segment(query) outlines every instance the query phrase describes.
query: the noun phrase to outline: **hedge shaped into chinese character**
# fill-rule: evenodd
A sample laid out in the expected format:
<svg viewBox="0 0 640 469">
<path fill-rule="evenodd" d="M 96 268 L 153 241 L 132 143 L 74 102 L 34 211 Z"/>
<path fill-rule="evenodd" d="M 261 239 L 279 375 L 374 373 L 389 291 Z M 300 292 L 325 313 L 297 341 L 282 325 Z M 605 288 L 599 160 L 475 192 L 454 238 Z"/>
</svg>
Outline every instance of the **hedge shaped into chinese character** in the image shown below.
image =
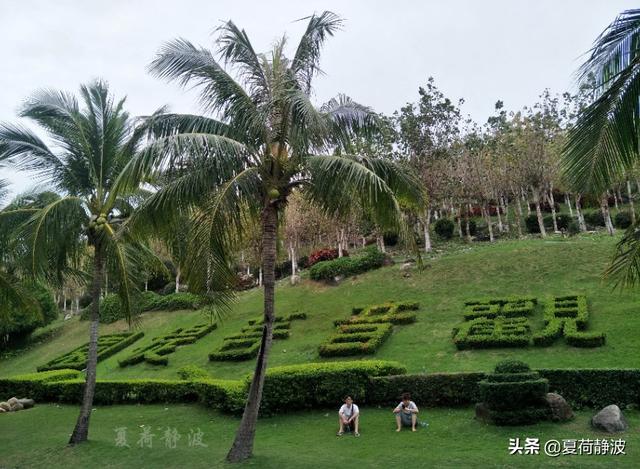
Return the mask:
<svg viewBox="0 0 640 469">
<path fill-rule="evenodd" d="M 530 321 L 526 318 L 534 313 L 538 299 L 529 297 L 508 297 L 502 298 L 479 300 L 470 300 L 465 303 L 464 317 L 465 322 L 453 329 L 453 340 L 458 350 L 486 348 L 511 347 L 525 347 L 529 345 L 531 337 Z"/>
<path fill-rule="evenodd" d="M 362 354 L 373 354 L 386 340 L 392 334 L 392 323 L 372 323 L 370 324 L 345 324 L 338 326 L 338 332 L 331 337 L 324 343 L 320 345 L 319 351 L 319 355 L 323 357 L 346 356 Z"/>
<path fill-rule="evenodd" d="M 489 348 L 512 347 L 525 347 L 529 345 L 531 336 L 531 331 L 529 322 L 526 317 L 520 317 L 506 318 L 501 315 L 493 319 L 480 318 L 467 321 L 454 330 L 454 343 L 458 350 Z"/>
<path fill-rule="evenodd" d="M 100 336 L 98 340 L 98 349 L 97 360 L 99 362 L 111 356 L 132 344 L 145 335 L 143 332 L 134 333 L 128 332 L 123 333 L 104 335 Z M 88 342 L 55 359 L 42 366 L 38 367 L 36 371 L 46 371 L 64 369 L 82 370 L 86 367 L 88 348 Z"/>
<path fill-rule="evenodd" d="M 352 317 L 345 320 L 334 321 L 338 331 L 319 347 L 319 355 L 323 357 L 348 356 L 363 354 L 373 354 L 386 340 L 391 335 L 394 324 L 409 324 L 415 322 L 417 316 L 414 311 L 420 308 L 417 302 L 389 302 L 384 304 L 372 305 L 366 308 L 360 307 L 352 309 Z"/>
<path fill-rule="evenodd" d="M 263 318 L 256 318 L 248 321 L 249 326 L 243 327 L 241 333 L 225 337 L 223 344 L 219 349 L 209 354 L 209 361 L 239 361 L 248 360 L 256 357 L 259 351 L 264 322 Z M 294 313 L 286 316 L 276 316 L 274 320 L 273 335 L 273 340 L 279 340 L 288 338 L 290 333 L 291 320 L 302 320 L 306 319 L 306 313 Z"/>
<path fill-rule="evenodd" d="M 178 346 L 193 344 L 198 340 L 217 328 L 217 323 L 209 324 L 203 323 L 187 328 L 179 328 L 165 335 L 154 337 L 151 343 L 145 346 L 135 349 L 131 355 L 119 361 L 119 367 L 125 367 L 134 365 L 144 361 L 153 365 L 168 365 L 168 359 L 167 355 L 174 353 Z"/>
<path fill-rule="evenodd" d="M 348 324 L 369 324 L 380 323 L 403 324 L 410 324 L 415 322 L 417 318 L 417 314 L 413 311 L 419 310 L 419 303 L 415 302 L 388 302 L 382 304 L 367 306 L 369 307 L 356 307 L 352 309 L 352 314 L 351 318 L 344 320 L 337 320 L 333 322 L 337 326 Z"/>
<path fill-rule="evenodd" d="M 517 317 L 528 316 L 534 313 L 537 302 L 537 298 L 521 297 L 512 297 L 508 298 L 503 298 L 483 300 L 472 300 L 465 302 L 465 306 L 464 317 L 466 321 L 480 318 L 495 318 L 499 316 L 508 317 Z"/>
<path fill-rule="evenodd" d="M 579 295 L 556 297 L 546 306 L 544 314 L 545 328 L 540 332 L 533 335 L 533 343 L 538 346 L 548 346 L 553 344 L 560 336 L 564 336 L 567 344 L 577 347 L 598 347 L 604 345 L 605 341 L 605 337 L 604 333 L 598 332 L 585 332 L 588 322 L 589 316 L 586 297 Z"/>
<path fill-rule="evenodd" d="M 531 371 L 528 365 L 522 362 L 514 360 L 506 360 L 497 364 L 495 372 L 487 375 L 486 379 L 479 382 L 479 391 L 482 402 L 476 406 L 476 415 L 496 425 L 521 425 L 532 424 L 550 418 L 550 410 L 544 398 L 549 388 L 548 380 L 540 377 L 539 373 Z"/>
</svg>

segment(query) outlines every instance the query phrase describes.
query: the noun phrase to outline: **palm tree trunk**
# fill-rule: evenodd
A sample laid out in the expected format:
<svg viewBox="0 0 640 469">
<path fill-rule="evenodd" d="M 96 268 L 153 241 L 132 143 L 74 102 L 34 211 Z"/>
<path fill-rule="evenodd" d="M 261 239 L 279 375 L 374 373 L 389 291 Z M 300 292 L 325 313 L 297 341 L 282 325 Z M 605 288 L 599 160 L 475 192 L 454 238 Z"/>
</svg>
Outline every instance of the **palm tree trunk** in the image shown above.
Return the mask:
<svg viewBox="0 0 640 469">
<path fill-rule="evenodd" d="M 257 421 L 262 395 L 268 356 L 271 347 L 273 334 L 273 327 L 275 316 L 274 308 L 275 292 L 275 271 L 278 215 L 276 207 L 272 204 L 268 204 L 262 212 L 262 255 L 264 280 L 264 321 L 261 344 L 243 415 L 232 446 L 227 456 L 227 460 L 231 462 L 240 462 L 252 456 L 253 447 Z"/>
<path fill-rule="evenodd" d="M 75 445 L 79 443 L 87 441 L 88 437 L 89 424 L 95 391 L 96 381 L 97 355 L 98 330 L 99 322 L 99 311 L 101 288 L 104 273 L 103 270 L 103 264 L 102 251 L 100 245 L 95 245 L 93 282 L 91 292 L 92 298 L 90 324 L 90 334 L 83 399 L 79 416 L 72 434 L 69 441 L 69 445 Z"/>
</svg>

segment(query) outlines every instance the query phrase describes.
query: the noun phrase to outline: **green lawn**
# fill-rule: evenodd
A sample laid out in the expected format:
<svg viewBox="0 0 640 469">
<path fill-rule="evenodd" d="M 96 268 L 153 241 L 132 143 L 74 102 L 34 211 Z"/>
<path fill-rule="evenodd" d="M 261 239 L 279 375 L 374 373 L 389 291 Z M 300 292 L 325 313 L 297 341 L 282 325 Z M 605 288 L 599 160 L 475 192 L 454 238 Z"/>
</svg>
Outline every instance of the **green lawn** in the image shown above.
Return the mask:
<svg viewBox="0 0 640 469">
<path fill-rule="evenodd" d="M 396 360 L 406 364 L 411 372 L 458 371 L 487 371 L 505 357 L 523 359 L 534 368 L 603 367 L 637 367 L 640 354 L 640 317 L 638 309 L 640 294 L 614 291 L 599 278 L 613 251 L 616 239 L 601 234 L 568 239 L 556 238 L 476 244 L 472 247 L 461 245 L 428 259 L 424 273 L 414 272 L 410 278 L 403 278 L 398 264 L 349 279 L 338 286 L 328 286 L 307 281 L 293 288 L 283 280 L 277 290 L 277 314 L 303 310 L 310 316 L 306 321 L 293 321 L 291 337 L 286 340 L 275 341 L 270 366 L 319 361 L 317 346 L 332 333 L 334 319 L 347 318 L 352 306 L 372 304 L 392 300 L 418 300 L 421 305 L 418 323 L 396 327 L 392 336 L 373 357 Z M 567 346 L 561 340 L 551 347 L 457 351 L 451 341 L 451 329 L 461 321 L 463 300 L 477 297 L 511 295 L 533 295 L 540 299 L 573 293 L 586 294 L 591 314 L 590 329 L 607 333 L 607 345 L 598 349 L 580 349 Z M 220 328 L 192 345 L 182 347 L 169 356 L 169 367 L 140 364 L 122 369 L 118 367 L 117 360 L 129 354 L 132 346 L 99 364 L 98 377 L 121 379 L 137 377 L 175 378 L 177 367 L 194 364 L 209 370 L 212 376 L 219 378 L 237 378 L 253 370 L 253 362 L 208 362 L 207 354 L 218 347 L 225 336 L 237 333 L 246 322 L 261 312 L 262 292 L 255 289 L 241 294 L 231 314 L 224 318 Z M 35 371 L 35 367 L 87 341 L 88 323 L 72 319 L 50 340 L 23 351 L 17 356 L 0 359 L 0 377 Z M 159 333 L 209 320 L 199 312 L 145 313 L 139 325 L 147 335 L 134 346 L 145 344 Z M 126 324 L 119 323 L 102 327 L 103 333 L 126 329 Z M 538 311 L 534 319 L 535 329 L 542 326 L 542 312 Z"/>
<path fill-rule="evenodd" d="M 575 421 L 562 424 L 544 423 L 529 427 L 495 427 L 485 425 L 473 419 L 473 409 L 422 409 L 430 426 L 414 434 L 408 431 L 397 434 L 390 409 L 363 408 L 361 437 L 357 439 L 350 435 L 336 438 L 336 411 L 316 411 L 259 420 L 254 459 L 240 467 L 275 468 L 325 468 L 348 467 L 384 468 L 395 467 L 417 468 L 430 467 L 444 468 L 499 467 L 637 467 L 640 462 L 640 411 L 626 411 L 632 430 L 614 437 L 626 439 L 626 455 L 594 455 L 549 457 L 545 455 L 508 455 L 509 438 L 539 438 L 543 445 L 547 440 L 612 438 L 612 436 L 592 431 L 587 424 L 592 412 L 578 412 Z M 200 468 L 225 467 L 223 462 L 239 420 L 199 406 L 175 405 L 168 407 L 155 405 L 99 407 L 93 412 L 90 442 L 71 449 L 65 445 L 77 415 L 77 408 L 71 406 L 39 405 L 33 409 L 0 416 L 0 467 L 19 468 L 95 467 L 116 468 Z M 142 431 L 141 425 L 149 426 L 154 435 L 151 448 L 141 448 L 136 445 Z M 167 448 L 162 438 L 167 428 L 176 429 L 181 437 L 174 448 Z M 126 427 L 128 448 L 116 447 L 115 428 Z M 208 447 L 189 447 L 188 433 L 202 431 L 202 441 Z"/>
</svg>

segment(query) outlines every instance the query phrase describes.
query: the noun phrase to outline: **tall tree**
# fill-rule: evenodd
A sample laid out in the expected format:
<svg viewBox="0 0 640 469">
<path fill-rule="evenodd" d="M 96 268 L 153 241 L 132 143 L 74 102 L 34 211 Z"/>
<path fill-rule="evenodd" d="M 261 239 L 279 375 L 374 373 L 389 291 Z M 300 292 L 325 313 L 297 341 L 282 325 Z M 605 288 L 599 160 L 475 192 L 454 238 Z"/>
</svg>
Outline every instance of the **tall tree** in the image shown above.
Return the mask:
<svg viewBox="0 0 640 469">
<path fill-rule="evenodd" d="M 153 175 L 178 164 L 187 169 L 146 201 L 143 212 L 169 216 L 179 208 L 198 207 L 191 239 L 191 257 L 184 271 L 191 288 L 203 289 L 210 275 L 227 275 L 230 254 L 243 236 L 242 227 L 246 219 L 257 220 L 260 225 L 264 296 L 264 322 L 261 344 L 242 419 L 227 460 L 240 461 L 251 456 L 267 363 L 271 346 L 275 313 L 275 269 L 278 224 L 292 191 L 298 190 L 330 215 L 346 212 L 355 199 L 371 210 L 380 226 L 398 229 L 403 227 L 397 198 L 421 199 L 420 187 L 408 173 L 388 159 L 334 154 L 336 148 L 345 148 L 356 132 L 365 131 L 376 123 L 375 114 L 343 95 L 317 109 L 310 100 L 313 79 L 319 73 L 321 47 L 343 24 L 335 13 L 325 12 L 311 17 L 292 58 L 285 57 L 286 38 L 279 39 L 268 54 L 256 53 L 246 33 L 230 21 L 218 28 L 217 55 L 180 38 L 166 43 L 149 68 L 155 76 L 198 88 L 201 104 L 209 116 L 167 114 L 150 120 L 156 142 L 131 163 L 129 170 L 134 181 L 140 175 Z"/>
<path fill-rule="evenodd" d="M 144 136 L 144 131 L 135 128 L 132 118 L 124 110 L 124 99 L 116 102 L 110 94 L 106 82 L 96 81 L 80 87 L 80 102 L 74 95 L 50 90 L 40 91 L 27 100 L 18 114 L 43 128 L 54 145 L 50 146 L 29 128 L 18 125 L 0 124 L 0 159 L 22 170 L 35 172 L 63 195 L 48 203 L 43 208 L 19 209 L 20 213 L 30 213 L 21 228 L 28 247 L 27 253 L 31 274 L 57 283 L 69 268 L 76 268 L 87 244 L 92 251 L 91 293 L 92 301 L 89 328 L 89 342 L 85 384 L 80 413 L 69 442 L 73 445 L 87 440 L 96 380 L 97 349 L 100 296 L 105 269 L 109 270 L 119 283 L 119 293 L 125 313 L 129 319 L 134 309 L 131 299 L 136 281 L 136 258 L 139 246 L 127 242 L 127 233 L 120 229 L 123 220 L 132 210 L 128 192 L 119 189 L 117 183 L 122 171 L 138 149 Z M 2 213 L 5 218 L 19 215 L 16 211 L 9 210 Z"/>
</svg>

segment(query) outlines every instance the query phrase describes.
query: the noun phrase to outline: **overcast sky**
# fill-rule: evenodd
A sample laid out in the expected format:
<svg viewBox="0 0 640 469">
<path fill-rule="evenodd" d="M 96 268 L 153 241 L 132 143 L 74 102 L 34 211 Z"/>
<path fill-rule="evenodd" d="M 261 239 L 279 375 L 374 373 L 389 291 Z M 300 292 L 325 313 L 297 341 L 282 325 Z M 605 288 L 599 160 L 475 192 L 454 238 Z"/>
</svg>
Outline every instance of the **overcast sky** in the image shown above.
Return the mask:
<svg viewBox="0 0 640 469">
<path fill-rule="evenodd" d="M 224 20 L 232 19 L 239 27 L 246 29 L 257 52 L 267 50 L 275 39 L 286 33 L 293 49 L 306 24 L 295 20 L 323 10 L 332 10 L 346 19 L 344 28 L 325 47 L 322 65 L 325 75 L 317 78 L 315 99 L 319 104 L 342 92 L 380 112 L 390 113 L 417 97 L 417 89 L 430 75 L 448 97 L 465 99 L 464 111 L 481 123 L 492 113 L 495 100 L 502 99 L 507 109 L 516 109 L 534 102 L 544 87 L 559 93 L 573 86 L 573 74 L 597 35 L 623 10 L 635 7 L 634 2 L 619 0 L 516 0 L 346 1 L 247 0 L 65 1 L 0 0 L 0 43 L 3 49 L 0 70 L 0 121 L 16 121 L 16 110 L 22 100 L 40 87 L 76 91 L 79 84 L 97 77 L 106 79 L 117 96 L 127 95 L 127 109 L 134 115 L 144 115 L 165 104 L 179 112 L 197 112 L 193 94 L 150 77 L 144 69 L 164 41 L 182 36 L 197 44 L 213 46 L 212 30 Z M 30 178 L 0 168 L 0 177 L 12 181 L 14 194 L 32 186 Z"/>
</svg>

